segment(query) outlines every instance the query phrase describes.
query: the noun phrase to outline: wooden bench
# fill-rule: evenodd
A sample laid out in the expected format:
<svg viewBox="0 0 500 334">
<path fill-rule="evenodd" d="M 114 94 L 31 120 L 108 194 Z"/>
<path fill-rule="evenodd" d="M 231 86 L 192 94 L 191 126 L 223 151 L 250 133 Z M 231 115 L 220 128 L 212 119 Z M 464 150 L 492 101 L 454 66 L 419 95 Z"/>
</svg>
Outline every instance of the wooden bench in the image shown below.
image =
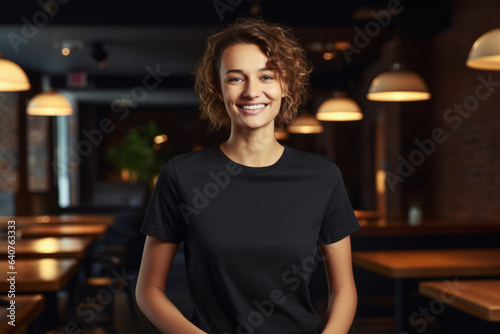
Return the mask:
<svg viewBox="0 0 500 334">
<path fill-rule="evenodd" d="M 465 312 L 490 322 L 500 322 L 500 280 L 460 280 L 456 289 L 450 288 L 454 284 L 448 285 L 443 281 L 425 281 L 419 283 L 419 293 L 423 295 L 446 303 Z"/>
</svg>

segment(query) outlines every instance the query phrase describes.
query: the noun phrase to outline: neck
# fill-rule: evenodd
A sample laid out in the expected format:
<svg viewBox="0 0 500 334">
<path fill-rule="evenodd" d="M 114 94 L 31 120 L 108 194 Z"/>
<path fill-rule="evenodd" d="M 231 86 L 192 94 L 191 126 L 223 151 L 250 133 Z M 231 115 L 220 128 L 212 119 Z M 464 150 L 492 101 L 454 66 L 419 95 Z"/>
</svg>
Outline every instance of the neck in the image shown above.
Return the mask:
<svg viewBox="0 0 500 334">
<path fill-rule="evenodd" d="M 271 122 L 269 127 L 258 129 L 259 130 L 243 129 L 238 127 L 232 126 L 230 136 L 228 140 L 220 145 L 221 150 L 232 160 L 243 165 L 253 167 L 263 167 L 271 165 L 278 161 L 283 152 L 284 148 L 275 138 L 274 131 L 274 124 Z"/>
</svg>

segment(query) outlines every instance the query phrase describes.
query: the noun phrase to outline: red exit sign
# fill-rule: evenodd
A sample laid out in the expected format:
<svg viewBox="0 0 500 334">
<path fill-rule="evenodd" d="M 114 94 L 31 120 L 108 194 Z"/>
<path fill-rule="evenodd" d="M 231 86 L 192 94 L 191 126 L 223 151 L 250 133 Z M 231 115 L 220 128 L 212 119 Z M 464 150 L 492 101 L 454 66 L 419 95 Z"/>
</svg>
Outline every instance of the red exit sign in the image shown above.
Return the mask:
<svg viewBox="0 0 500 334">
<path fill-rule="evenodd" d="M 78 71 L 80 72 L 71 72 L 67 74 L 67 87 L 79 88 L 83 88 L 87 87 L 87 73 L 82 71 Z"/>
</svg>

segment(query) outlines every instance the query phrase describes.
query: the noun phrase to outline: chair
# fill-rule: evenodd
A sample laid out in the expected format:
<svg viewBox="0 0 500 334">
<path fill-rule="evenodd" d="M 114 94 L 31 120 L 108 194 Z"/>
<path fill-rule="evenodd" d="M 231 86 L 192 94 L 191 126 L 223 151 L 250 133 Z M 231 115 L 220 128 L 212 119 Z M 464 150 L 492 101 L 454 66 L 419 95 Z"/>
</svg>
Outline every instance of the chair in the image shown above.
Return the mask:
<svg viewBox="0 0 500 334">
<path fill-rule="evenodd" d="M 146 211 L 140 209 L 124 210 L 117 214 L 114 225 L 109 228 L 104 237 L 95 242 L 91 256 L 86 260 L 89 270 L 88 276 L 80 287 L 79 302 L 76 307 L 75 321 L 83 326 L 103 326 L 110 333 L 114 333 L 113 318 L 113 311 L 114 295 L 123 292 L 127 293 L 129 310 L 133 321 L 137 319 L 134 287 L 140 264 L 145 238 L 139 231 Z M 85 318 L 80 315 L 95 315 L 89 322 L 89 317 Z M 134 277 L 131 281 L 127 279 Z"/>
</svg>

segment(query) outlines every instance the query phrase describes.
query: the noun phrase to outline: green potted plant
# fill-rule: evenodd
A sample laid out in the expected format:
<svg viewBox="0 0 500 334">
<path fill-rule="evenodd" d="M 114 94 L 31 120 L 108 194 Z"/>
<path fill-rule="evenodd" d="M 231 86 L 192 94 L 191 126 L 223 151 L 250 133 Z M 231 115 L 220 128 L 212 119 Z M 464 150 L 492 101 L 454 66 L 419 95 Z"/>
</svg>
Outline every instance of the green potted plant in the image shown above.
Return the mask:
<svg viewBox="0 0 500 334">
<path fill-rule="evenodd" d="M 159 128 L 155 122 L 150 121 L 145 125 L 139 125 L 128 132 L 119 144 L 109 148 L 106 154 L 106 158 L 114 165 L 116 171 L 121 174 L 123 180 L 135 183 L 140 180 L 149 183 L 152 187 L 160 169 L 168 160 L 170 156 L 170 151 L 161 145 L 168 139 Z"/>
</svg>

